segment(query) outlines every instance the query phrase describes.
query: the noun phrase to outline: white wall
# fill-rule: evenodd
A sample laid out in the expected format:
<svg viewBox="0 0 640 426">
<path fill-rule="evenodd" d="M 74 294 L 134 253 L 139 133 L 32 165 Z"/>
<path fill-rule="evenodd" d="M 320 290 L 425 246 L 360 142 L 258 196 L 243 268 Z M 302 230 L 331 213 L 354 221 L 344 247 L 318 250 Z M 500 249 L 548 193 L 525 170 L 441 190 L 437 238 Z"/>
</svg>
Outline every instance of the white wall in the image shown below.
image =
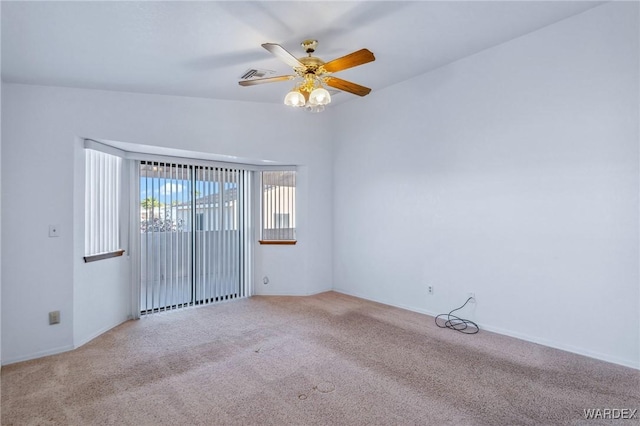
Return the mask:
<svg viewBox="0 0 640 426">
<path fill-rule="evenodd" d="M 0 196 L 0 370 L 2 363 L 2 317 L 1 313 L 2 309 L 2 263 L 2 217 L 1 213 L 2 209 L 2 199 Z M 2 84 L 0 80 L 0 163 L 1 165 L 2 149 L 2 137 L 1 133 L 2 125 Z M 0 3 L 0 22 L 1 20 L 2 13 L 2 8 Z M 0 172 L 0 188 L 2 187 L 1 174 Z M 1 30 L 0 32 L 0 47 L 1 45 Z M 0 70 L 1 68 L 1 55 L 0 53 Z"/>
<path fill-rule="evenodd" d="M 306 114 L 301 111 L 290 111 L 284 106 L 23 85 L 4 84 L 3 88 L 2 223 L 3 236 L 2 361 L 7 363 L 71 349 L 127 318 L 130 294 L 127 279 L 130 261 L 125 257 L 87 264 L 83 263 L 83 166 L 80 138 L 87 137 L 250 158 L 275 160 L 300 165 L 299 215 L 306 219 L 298 221 L 298 245 L 291 247 L 263 246 L 257 248 L 255 263 L 256 293 L 283 294 L 311 294 L 331 289 L 331 143 L 322 124 L 330 115 Z M 47 313 L 52 310 L 61 310 L 61 324 L 49 327 Z M 48 224 L 59 224 L 62 235 L 57 238 L 47 238 Z M 268 287 L 261 284 L 264 274 L 272 279 Z"/>
<path fill-rule="evenodd" d="M 393 87 L 372 94 L 369 102 L 341 106 L 339 135 L 334 150 L 334 286 L 339 291 L 432 314 L 447 312 L 465 302 L 468 292 L 476 292 L 477 304 L 462 313 L 488 329 L 640 369 L 640 316 L 638 226 L 639 56 L 637 3 L 613 3 L 602 6 Z M 427 296 L 426 285 L 434 285 L 435 293 Z"/>
<path fill-rule="evenodd" d="M 125 249 L 125 256 L 87 263 L 83 262 L 85 238 L 85 162 L 84 139 L 77 137 L 73 141 L 73 168 L 74 172 L 73 193 L 74 198 L 73 211 L 73 226 L 74 230 L 73 247 L 73 340 L 73 346 L 78 347 L 124 321 L 132 316 L 132 264 L 129 237 L 127 224 L 123 224 L 121 233 L 122 239 L 121 247 Z M 128 186 L 126 183 L 123 187 L 123 199 L 129 199 Z M 124 177 L 123 182 L 129 183 L 128 179 Z M 124 201 L 128 209 L 128 202 Z"/>
</svg>

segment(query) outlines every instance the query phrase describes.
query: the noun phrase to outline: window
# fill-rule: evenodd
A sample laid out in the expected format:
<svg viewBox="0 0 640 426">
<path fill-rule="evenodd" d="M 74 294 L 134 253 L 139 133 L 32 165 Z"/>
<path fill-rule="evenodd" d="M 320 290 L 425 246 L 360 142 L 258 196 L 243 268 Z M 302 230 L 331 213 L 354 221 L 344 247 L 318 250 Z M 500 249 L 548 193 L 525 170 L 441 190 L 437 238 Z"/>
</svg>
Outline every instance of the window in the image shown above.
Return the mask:
<svg viewBox="0 0 640 426">
<path fill-rule="evenodd" d="M 296 175 L 296 171 L 263 171 L 261 174 L 262 197 L 261 201 L 262 215 L 262 228 L 260 244 L 296 244 L 296 218 L 295 207 Z"/>
<path fill-rule="evenodd" d="M 85 250 L 84 262 L 89 262 L 122 255 L 124 251 L 120 247 L 120 214 L 121 180 L 122 158 L 90 149 L 85 149 Z"/>
</svg>

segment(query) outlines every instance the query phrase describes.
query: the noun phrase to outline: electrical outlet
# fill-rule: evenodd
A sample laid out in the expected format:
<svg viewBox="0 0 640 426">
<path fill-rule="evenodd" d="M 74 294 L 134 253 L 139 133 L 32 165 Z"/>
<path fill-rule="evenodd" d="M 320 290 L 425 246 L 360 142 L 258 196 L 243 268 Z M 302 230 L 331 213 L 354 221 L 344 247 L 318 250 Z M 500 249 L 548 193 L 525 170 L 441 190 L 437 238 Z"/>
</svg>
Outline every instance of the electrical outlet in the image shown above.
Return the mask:
<svg viewBox="0 0 640 426">
<path fill-rule="evenodd" d="M 469 292 L 467 297 L 472 299 L 468 302 L 471 303 L 475 303 L 476 301 L 475 293 L 473 292 Z"/>
<path fill-rule="evenodd" d="M 433 286 L 429 285 L 427 288 L 428 292 L 429 295 L 433 295 L 434 290 Z"/>
<path fill-rule="evenodd" d="M 49 312 L 49 324 L 52 325 L 60 323 L 60 311 L 51 311 L 53 312 Z"/>
<path fill-rule="evenodd" d="M 269 280 L 268 276 L 264 276 L 263 279 L 263 283 L 264 285 L 268 285 L 269 284 Z"/>
</svg>

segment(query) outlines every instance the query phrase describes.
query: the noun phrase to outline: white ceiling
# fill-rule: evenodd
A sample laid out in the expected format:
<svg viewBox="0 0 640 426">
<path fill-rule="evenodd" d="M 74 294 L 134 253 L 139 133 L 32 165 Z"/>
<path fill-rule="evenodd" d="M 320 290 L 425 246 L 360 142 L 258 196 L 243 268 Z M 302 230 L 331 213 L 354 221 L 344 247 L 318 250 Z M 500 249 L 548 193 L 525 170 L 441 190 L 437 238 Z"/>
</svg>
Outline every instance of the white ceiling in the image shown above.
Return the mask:
<svg viewBox="0 0 640 426">
<path fill-rule="evenodd" d="M 374 92 L 597 6 L 603 2 L 557 1 L 527 1 L 321 2 L 317 1 L 277 2 L 256 1 L 246 2 L 158 2 L 146 1 L 114 2 L 2 1 L 2 80 L 6 82 L 63 86 L 259 102 L 280 103 L 293 84 L 288 81 L 249 87 L 238 86 L 238 79 L 250 68 L 273 70 L 275 75 L 290 74 L 288 66 L 259 46 L 266 42 L 278 43 L 296 56 L 304 56 L 300 42 L 309 37 L 320 41 L 315 55 L 327 61 L 366 47 L 375 54 L 377 61 L 338 73 L 340 77 L 371 88 Z M 348 93 L 334 95 L 334 104 L 359 98 Z"/>
</svg>

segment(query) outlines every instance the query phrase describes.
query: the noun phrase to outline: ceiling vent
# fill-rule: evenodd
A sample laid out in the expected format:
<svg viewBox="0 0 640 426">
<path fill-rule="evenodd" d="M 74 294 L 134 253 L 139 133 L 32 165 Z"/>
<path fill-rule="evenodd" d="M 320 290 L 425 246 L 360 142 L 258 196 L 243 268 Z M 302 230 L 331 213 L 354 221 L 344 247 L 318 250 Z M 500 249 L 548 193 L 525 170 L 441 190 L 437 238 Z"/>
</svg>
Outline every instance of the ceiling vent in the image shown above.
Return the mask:
<svg viewBox="0 0 640 426">
<path fill-rule="evenodd" d="M 239 78 L 242 80 L 249 80 L 255 78 L 263 78 L 275 74 L 275 71 L 270 70 L 258 69 L 249 69 Z"/>
</svg>

